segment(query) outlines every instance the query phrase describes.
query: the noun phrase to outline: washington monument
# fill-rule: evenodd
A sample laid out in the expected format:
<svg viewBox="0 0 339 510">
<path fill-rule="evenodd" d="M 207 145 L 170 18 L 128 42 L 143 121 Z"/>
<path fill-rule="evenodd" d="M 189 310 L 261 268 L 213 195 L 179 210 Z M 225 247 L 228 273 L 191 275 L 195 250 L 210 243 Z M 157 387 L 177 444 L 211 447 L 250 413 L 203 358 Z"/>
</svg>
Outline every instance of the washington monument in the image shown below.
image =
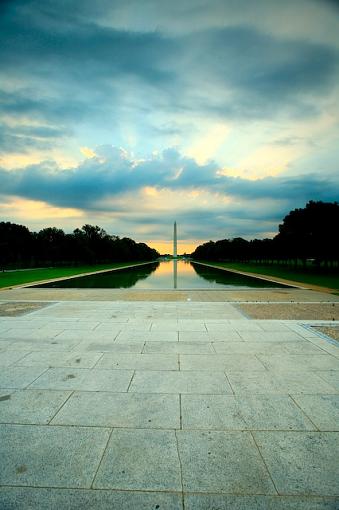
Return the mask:
<svg viewBox="0 0 339 510">
<path fill-rule="evenodd" d="M 174 222 L 174 226 L 173 243 L 173 258 L 177 258 L 177 226 L 176 222 Z"/>
</svg>

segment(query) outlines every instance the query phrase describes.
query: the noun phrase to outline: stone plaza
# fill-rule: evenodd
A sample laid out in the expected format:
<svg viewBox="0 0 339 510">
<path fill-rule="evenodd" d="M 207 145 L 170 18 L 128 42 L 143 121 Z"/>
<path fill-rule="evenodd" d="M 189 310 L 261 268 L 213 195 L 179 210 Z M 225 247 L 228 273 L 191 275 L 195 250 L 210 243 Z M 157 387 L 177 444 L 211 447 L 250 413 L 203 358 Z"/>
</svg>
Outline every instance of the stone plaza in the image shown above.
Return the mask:
<svg viewBox="0 0 339 510">
<path fill-rule="evenodd" d="M 281 292 L 255 291 L 239 293 L 213 291 L 203 292 L 147 292 L 84 290 L 14 289 L 1 292 L 0 343 L 0 509 L 158 509 L 162 510 L 289 509 L 317 510 L 338 508 L 339 483 L 338 446 L 339 416 L 339 348 L 337 343 L 311 326 L 330 324 L 324 320 L 252 319 L 242 310 L 241 303 L 291 302 Z M 298 289 L 288 291 L 296 302 L 338 305 L 337 296 Z"/>
</svg>

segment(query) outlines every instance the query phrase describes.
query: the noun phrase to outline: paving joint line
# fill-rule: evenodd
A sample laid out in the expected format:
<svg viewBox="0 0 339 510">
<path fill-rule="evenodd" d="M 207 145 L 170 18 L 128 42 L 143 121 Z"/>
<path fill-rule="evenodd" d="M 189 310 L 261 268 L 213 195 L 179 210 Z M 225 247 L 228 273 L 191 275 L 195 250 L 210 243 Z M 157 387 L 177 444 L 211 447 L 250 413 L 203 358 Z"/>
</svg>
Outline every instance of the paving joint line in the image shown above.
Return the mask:
<svg viewBox="0 0 339 510">
<path fill-rule="evenodd" d="M 313 421 L 304 410 L 298 403 L 295 399 L 292 394 L 288 394 L 288 395 L 294 403 L 301 411 L 307 418 L 312 424 L 316 429 L 317 432 L 321 432 L 320 428 L 316 425 Z"/>
<path fill-rule="evenodd" d="M 223 371 L 223 373 L 225 376 L 226 380 L 230 387 L 233 395 L 236 395 L 234 390 L 231 384 L 227 374 L 226 371 Z"/>
<path fill-rule="evenodd" d="M 97 476 L 99 470 L 102 463 L 103 459 L 108 447 L 109 442 L 112 436 L 114 429 L 115 428 L 111 428 L 106 444 L 99 462 L 96 470 L 93 477 L 92 481 L 90 485 L 90 489 L 93 489 L 93 485 Z"/>
<path fill-rule="evenodd" d="M 49 370 L 49 368 L 45 368 L 47 369 L 44 369 L 42 373 L 27 385 L 22 388 L 19 388 L 20 389 L 29 389 L 29 387 L 43 375 Z M 18 389 L 18 388 L 14 388 L 17 389 Z"/>
<path fill-rule="evenodd" d="M 52 421 L 65 405 L 71 397 L 74 394 L 75 390 L 72 390 L 66 399 L 57 410 L 50 420 L 48 421 L 47 425 L 50 425 Z"/>
<path fill-rule="evenodd" d="M 273 486 L 278 496 L 279 495 L 280 495 L 279 491 L 278 491 L 275 483 L 271 474 L 269 470 L 266 462 L 258 445 L 255 439 L 254 435 L 252 431 L 249 431 L 250 434 L 252 438 L 260 456 L 268 474 L 271 480 Z"/>
<path fill-rule="evenodd" d="M 126 393 L 129 393 L 129 390 L 131 386 L 133 379 L 136 373 L 136 370 L 133 370 L 133 373 L 127 388 Z"/>
<path fill-rule="evenodd" d="M 170 490 L 162 489 L 158 490 L 152 489 L 135 489 L 98 488 L 78 487 L 73 486 L 67 487 L 63 486 L 39 485 L 21 485 L 1 484 L 0 488 L 6 488 L 15 489 L 19 488 L 40 489 L 48 489 L 66 491 L 70 491 L 70 490 L 79 492 L 83 491 L 98 492 L 120 493 L 118 492 L 142 494 L 147 493 L 157 494 L 161 493 L 181 495 L 181 491 Z M 207 492 L 191 491 L 183 491 L 184 496 L 194 495 L 209 496 L 213 495 L 222 496 L 233 496 L 246 498 L 260 496 L 267 498 L 279 499 L 281 500 L 290 498 L 299 499 L 306 498 L 312 500 L 325 499 L 336 501 L 339 497 L 335 495 L 309 494 L 292 493 L 286 494 L 269 494 L 261 492 L 259 493 L 217 492 L 205 491 Z"/>
<path fill-rule="evenodd" d="M 309 433 L 320 434 L 324 433 L 329 434 L 334 434 L 338 435 L 339 430 L 324 430 L 302 429 L 288 429 L 250 428 L 200 428 L 198 427 L 194 428 L 186 427 L 182 429 L 163 427 L 147 427 L 143 426 L 137 427 L 122 426 L 100 425 L 67 424 L 60 423 L 56 424 L 40 423 L 31 423 L 9 422 L 0 422 L 0 428 L 2 425 L 26 427 L 37 426 L 44 428 L 68 428 L 73 429 L 77 428 L 84 429 L 96 429 L 100 430 L 103 429 L 126 430 L 130 431 L 137 430 L 157 430 L 172 432 L 179 431 L 192 432 L 211 432 L 212 434 L 215 432 L 220 432 L 233 434 L 243 432 L 249 433 L 256 432 L 290 433 L 292 434 Z M 229 394 L 228 396 L 234 396 Z"/>
<path fill-rule="evenodd" d="M 174 435 L 175 435 L 177 451 L 180 469 L 180 474 L 181 488 L 182 488 L 181 492 L 182 498 L 182 502 L 183 510 L 185 510 L 184 490 L 183 476 L 182 463 L 180 455 L 179 444 L 176 430 L 174 430 Z"/>
<path fill-rule="evenodd" d="M 183 430 L 182 423 L 182 396 L 180 392 L 179 394 L 179 412 L 180 426 L 180 430 Z"/>
</svg>

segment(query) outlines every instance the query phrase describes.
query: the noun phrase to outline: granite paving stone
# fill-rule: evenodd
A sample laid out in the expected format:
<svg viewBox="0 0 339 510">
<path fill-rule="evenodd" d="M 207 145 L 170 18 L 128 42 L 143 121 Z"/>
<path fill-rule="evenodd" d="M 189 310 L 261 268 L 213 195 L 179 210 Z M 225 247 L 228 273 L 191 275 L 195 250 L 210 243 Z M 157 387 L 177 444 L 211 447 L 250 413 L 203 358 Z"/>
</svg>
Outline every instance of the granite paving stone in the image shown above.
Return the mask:
<svg viewBox="0 0 339 510">
<path fill-rule="evenodd" d="M 299 324 L 293 323 L 288 323 L 288 328 L 292 331 L 298 334 L 304 338 L 319 338 L 319 336 L 316 331 L 311 330 L 311 329 Z"/>
<path fill-rule="evenodd" d="M 215 370 L 237 371 L 243 370 L 245 371 L 249 370 L 254 371 L 258 370 L 261 371 L 265 371 L 265 366 L 255 356 L 247 355 L 239 355 L 235 354 L 225 355 L 200 355 L 180 355 L 180 366 L 181 370 L 207 370 L 211 371 Z"/>
<path fill-rule="evenodd" d="M 135 331 L 125 332 L 127 331 L 121 331 L 121 332 L 116 339 L 116 343 L 137 343 L 141 341 L 146 342 L 144 341 L 169 342 L 167 341 L 174 342 L 178 341 L 178 331 L 149 331 L 145 332 Z"/>
<path fill-rule="evenodd" d="M 80 487 L 89 488 L 92 482 L 109 437 L 110 429 L 98 428 L 70 427 L 41 426 L 36 425 L 0 425 L 0 455 L 1 461 L 0 484 L 4 485 L 23 486 Z"/>
<path fill-rule="evenodd" d="M 151 325 L 151 331 L 155 331 L 174 332 L 179 330 L 178 320 L 173 320 L 169 319 L 167 320 L 154 320 Z"/>
<path fill-rule="evenodd" d="M 0 390 L 0 423 L 35 424 L 48 424 L 53 417 L 71 394 L 71 392 L 67 391 L 39 390 L 22 390 L 14 391 L 8 394 L 8 390 Z"/>
<path fill-rule="evenodd" d="M 193 371 L 182 371 L 178 372 L 162 371 L 136 371 L 129 389 L 130 392 L 143 393 L 182 393 L 215 394 L 231 394 L 232 390 L 223 372 Z"/>
<path fill-rule="evenodd" d="M 219 492 L 241 494 L 276 494 L 275 489 L 268 472 L 250 433 L 246 432 L 196 431 L 177 431 L 179 451 L 182 467 L 182 474 L 184 490 L 190 492 Z"/>
<path fill-rule="evenodd" d="M 182 395 L 181 399 L 182 417 L 182 429 L 251 430 L 315 430 L 314 425 L 288 395 L 239 395 L 235 396 L 225 395 Z"/>
<path fill-rule="evenodd" d="M 2 367 L 0 371 L 0 388 L 10 388 L 19 389 L 24 388 L 34 381 L 42 374 L 45 372 L 46 368 L 34 366 L 35 367 L 10 366 L 12 367 Z"/>
<path fill-rule="evenodd" d="M 138 394 L 126 393 L 91 392 L 75 392 L 54 418 L 52 423 L 68 425 L 99 426 L 119 427 L 128 428 L 156 428 L 171 429 L 180 428 L 180 416 L 179 395 Z"/>
<path fill-rule="evenodd" d="M 94 482 L 93 487 L 102 489 L 109 488 L 129 490 L 167 490 L 182 491 L 180 466 L 175 435 L 174 431 L 139 429 L 132 430 L 114 429 Z"/>
<path fill-rule="evenodd" d="M 257 320 L 256 323 L 263 331 L 274 332 L 285 332 L 285 333 L 290 331 L 289 327 L 285 324 L 284 324 L 280 321 L 276 320 L 272 321 L 266 320 Z"/>
<path fill-rule="evenodd" d="M 283 371 L 275 372 L 271 371 L 241 372 L 234 372 L 230 371 L 227 375 L 231 385 L 235 393 L 251 393 L 257 394 L 276 393 L 280 394 L 299 393 L 311 393 L 318 394 L 335 393 L 335 389 L 318 375 L 314 372 Z M 329 372 L 321 372 L 326 374 Z"/>
<path fill-rule="evenodd" d="M 28 354 L 29 354 L 29 351 L 17 350 L 19 351 L 11 350 L 3 350 L 1 351 L 0 352 L 0 367 L 6 367 L 11 365 L 17 362 L 22 359 Z"/>
<path fill-rule="evenodd" d="M 111 332 L 112 330 L 116 331 L 117 327 L 118 326 L 122 325 L 128 322 L 128 319 L 119 319 L 121 320 L 116 319 L 115 321 L 109 322 L 103 322 L 98 325 L 95 329 L 96 332 Z"/>
<path fill-rule="evenodd" d="M 23 335 L 25 339 L 38 340 L 40 339 L 45 340 L 49 339 L 54 338 L 63 331 L 62 329 L 58 330 L 58 329 L 45 330 L 43 331 L 40 329 L 29 329 L 29 330 L 17 328 L 15 329 L 11 329 L 1 335 L 5 340 L 6 338 L 13 339 L 20 339 Z"/>
<path fill-rule="evenodd" d="M 71 351 L 79 344 L 79 340 L 69 341 L 58 341 L 54 339 L 50 339 L 49 341 L 40 341 L 26 340 L 25 339 L 18 341 L 13 341 L 10 346 L 15 350 L 34 351 L 38 350 L 59 351 Z"/>
<path fill-rule="evenodd" d="M 287 352 L 285 347 L 287 343 L 260 342 L 222 342 L 216 341 L 212 343 L 216 353 L 221 354 L 242 354 L 247 355 L 254 354 L 286 354 Z"/>
<path fill-rule="evenodd" d="M 30 388 L 41 389 L 73 390 L 94 391 L 100 391 L 123 392 L 127 390 L 134 372 L 130 370 L 85 369 L 73 368 L 50 368 L 30 386 Z"/>
<path fill-rule="evenodd" d="M 44 330 L 51 331 L 55 329 L 60 331 L 65 329 L 69 330 L 82 331 L 90 331 L 95 329 L 99 326 L 100 322 L 96 321 L 74 321 L 68 320 L 70 321 L 55 321 L 51 324 L 47 324 L 39 330 L 43 332 Z"/>
<path fill-rule="evenodd" d="M 307 355 L 312 354 L 318 354 L 316 355 L 326 354 L 326 350 L 322 349 L 322 348 L 315 345 L 309 340 L 300 340 L 302 341 L 292 342 L 294 341 L 285 342 L 282 344 L 278 344 L 284 346 L 284 348 L 288 354 L 298 354 L 302 355 L 303 354 Z M 338 352 L 339 355 L 339 349 Z"/>
<path fill-rule="evenodd" d="M 146 332 L 150 331 L 152 325 L 151 321 L 129 321 L 129 322 L 122 324 L 119 325 L 121 331 L 126 332 L 131 332 L 135 331 L 140 332 Z"/>
<path fill-rule="evenodd" d="M 98 368 L 125 369 L 142 370 L 179 370 L 178 355 L 172 354 L 143 354 L 123 353 L 119 354 L 115 353 L 105 353 L 95 367 Z"/>
<path fill-rule="evenodd" d="M 260 322 L 258 322 L 251 320 L 245 319 L 247 320 L 230 320 L 229 323 L 230 327 L 234 329 L 239 332 L 262 332 L 263 330 L 260 324 Z"/>
<path fill-rule="evenodd" d="M 240 336 L 236 331 L 232 330 L 233 331 L 217 332 L 199 332 L 179 331 L 179 341 L 187 342 L 191 341 L 192 342 L 210 342 L 214 341 L 223 342 L 240 342 L 244 343 L 243 339 Z"/>
<path fill-rule="evenodd" d="M 24 320 L 17 320 L 13 321 L 9 321 L 1 325 L 0 328 L 1 332 L 3 329 L 12 330 L 18 330 L 18 329 L 27 331 L 32 330 L 36 330 L 48 325 L 48 323 L 40 321 Z"/>
<path fill-rule="evenodd" d="M 156 354 L 165 353 L 188 354 L 212 354 L 215 352 L 213 348 L 212 343 L 194 342 L 159 342 L 147 341 L 144 346 L 143 353 Z"/>
<path fill-rule="evenodd" d="M 94 342 L 82 342 L 76 346 L 78 347 L 76 348 L 87 351 L 92 351 L 104 353 L 104 352 L 115 353 L 141 353 L 144 347 L 145 342 L 141 341 L 137 342 L 134 342 L 130 344 L 125 343 L 111 342 L 98 343 Z"/>
<path fill-rule="evenodd" d="M 135 492 L 104 490 L 72 489 L 67 489 L 19 487 L 4 487 L 0 489 L 0 500 L 5 510 L 73 510 L 130 510 L 134 509 L 141 510 L 183 510 L 181 494 L 176 493 L 156 492 Z"/>
<path fill-rule="evenodd" d="M 258 509 L 263 510 L 319 510 L 339 507 L 337 480 L 339 349 L 332 341 L 310 327 L 326 323 L 318 321 L 276 320 L 253 320 L 240 313 L 234 301 L 259 300 L 254 307 L 261 307 L 260 299 L 288 300 L 296 298 L 307 301 L 312 293 L 308 291 L 266 291 L 187 291 L 168 294 L 126 290 L 90 289 L 20 289 L 20 295 L 35 301 L 36 292 L 53 300 L 53 304 L 22 316 L 0 318 L 0 460 L 1 469 L 0 508 L 5 510 L 102 508 L 158 510 L 183 509 L 183 497 L 186 510 Z M 335 298 L 319 293 L 312 300 L 325 301 Z M 56 295 L 65 300 L 56 304 Z"/>
<path fill-rule="evenodd" d="M 315 373 L 320 377 L 318 378 L 320 378 L 330 385 L 331 388 L 336 390 L 336 392 L 339 392 L 339 372 L 337 371 L 319 371 Z M 328 392 L 325 391 L 321 393 L 331 393 L 330 391 Z"/>
<path fill-rule="evenodd" d="M 203 320 L 195 320 L 183 319 L 179 319 L 178 322 L 178 330 L 181 331 L 197 331 L 206 332 L 206 328 L 205 324 Z"/>
<path fill-rule="evenodd" d="M 97 362 L 101 357 L 103 353 L 91 353 L 79 351 L 75 352 L 58 352 L 40 351 L 36 351 L 29 354 L 15 364 L 22 366 L 43 366 L 47 368 L 52 367 L 63 367 L 86 368 L 93 368 Z"/>
<path fill-rule="evenodd" d="M 72 330 L 65 330 L 61 332 L 55 337 L 58 341 L 65 340 L 76 340 L 74 339 L 95 341 L 96 340 L 100 341 L 101 339 L 114 340 L 120 332 L 122 328 L 116 328 L 109 331 L 98 331 L 92 330 L 94 331 Z"/>
<path fill-rule="evenodd" d="M 270 356 L 258 355 L 258 359 L 261 360 L 266 368 L 272 370 L 287 370 L 291 371 L 294 370 L 298 371 L 303 370 L 339 370 L 339 359 L 327 353 L 319 355 L 302 355 L 304 356 L 296 355 L 274 355 Z"/>
<path fill-rule="evenodd" d="M 296 333 L 292 332 L 281 332 L 253 331 L 239 330 L 239 333 L 243 340 L 247 342 L 257 341 L 268 342 L 285 342 L 292 341 L 290 342 L 304 341 L 305 339 Z"/>
<path fill-rule="evenodd" d="M 215 494 L 187 494 L 185 497 L 185 510 L 337 510 L 339 501 L 332 498 L 315 497 L 275 496 L 247 496 Z"/>
<path fill-rule="evenodd" d="M 321 350 L 333 355 L 334 356 L 339 357 L 339 343 L 338 346 L 333 344 L 334 343 L 330 343 L 324 339 L 319 337 L 317 338 L 313 338 L 307 339 L 312 345 L 316 346 L 321 349 Z"/>
<path fill-rule="evenodd" d="M 255 439 L 276 486 L 279 494 L 293 494 L 335 496 L 339 494 L 338 432 L 285 432 L 277 431 L 275 432 L 253 432 Z"/>
<path fill-rule="evenodd" d="M 320 430 L 325 431 L 339 431 L 339 395 L 293 395 L 294 399 L 300 407 Z"/>
<path fill-rule="evenodd" d="M 207 322 L 206 320 L 205 324 L 207 331 L 209 334 L 218 333 L 224 333 L 226 336 L 227 334 L 230 336 L 234 335 L 239 332 L 238 331 L 229 325 L 228 322 Z"/>
</svg>

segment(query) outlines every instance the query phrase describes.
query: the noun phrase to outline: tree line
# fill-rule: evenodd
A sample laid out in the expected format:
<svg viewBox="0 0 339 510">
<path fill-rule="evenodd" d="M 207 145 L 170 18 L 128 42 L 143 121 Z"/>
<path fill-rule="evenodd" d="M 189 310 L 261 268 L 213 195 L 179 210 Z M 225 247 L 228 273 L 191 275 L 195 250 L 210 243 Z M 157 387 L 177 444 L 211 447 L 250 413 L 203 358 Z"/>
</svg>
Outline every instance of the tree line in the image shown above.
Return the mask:
<svg viewBox="0 0 339 510">
<path fill-rule="evenodd" d="M 144 243 L 138 243 L 131 239 L 126 237 L 121 238 L 114 235 L 110 235 L 100 227 L 87 224 L 67 234 L 61 229 L 53 227 L 44 228 L 38 232 L 32 232 L 25 226 L 7 222 L 0 222 L 0 265 L 4 268 L 36 267 L 89 264 L 102 264 L 120 261 L 145 261 L 154 260 L 159 257 L 159 253 Z"/>
<path fill-rule="evenodd" d="M 234 262 L 253 262 L 265 264 L 270 263 L 279 263 L 291 266 L 301 266 L 306 267 L 310 265 L 338 270 L 339 266 L 339 204 L 335 202 L 331 203 L 319 201 L 309 201 L 304 208 L 294 209 L 287 214 L 279 226 L 279 233 L 273 238 L 246 240 L 240 237 L 229 239 L 223 239 L 215 242 L 211 241 L 198 246 L 192 255 L 192 259 Z"/>
</svg>

